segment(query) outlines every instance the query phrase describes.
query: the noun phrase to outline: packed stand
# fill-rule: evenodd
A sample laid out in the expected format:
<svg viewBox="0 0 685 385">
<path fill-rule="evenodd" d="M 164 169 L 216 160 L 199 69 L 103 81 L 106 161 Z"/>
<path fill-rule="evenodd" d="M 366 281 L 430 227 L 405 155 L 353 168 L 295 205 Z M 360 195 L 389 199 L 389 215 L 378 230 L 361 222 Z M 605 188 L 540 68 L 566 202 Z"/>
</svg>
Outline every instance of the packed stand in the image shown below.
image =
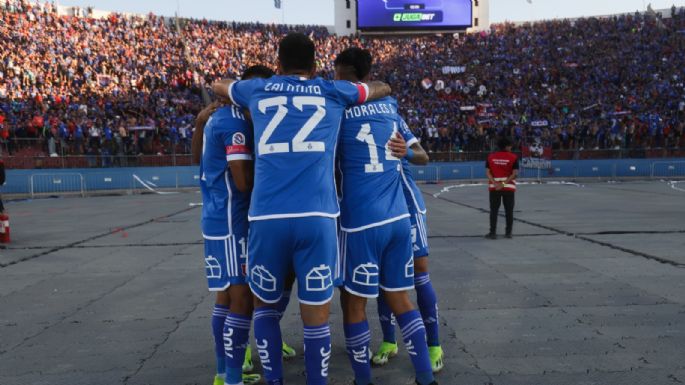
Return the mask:
<svg viewBox="0 0 685 385">
<path fill-rule="evenodd" d="M 104 19 L 58 15 L 54 5 L 0 0 L 0 42 L 5 49 L 0 52 L 0 147 L 12 153 L 24 147 L 24 140 L 42 138 L 49 154 L 104 155 L 188 153 L 194 116 L 203 104 L 202 86 L 224 76 L 236 76 L 249 65 L 275 63 L 277 38 L 294 29 L 306 31 L 318 47 L 317 62 L 322 72 L 330 78 L 336 53 L 353 44 L 371 49 L 377 60 L 375 77 L 390 82 L 407 120 L 430 152 L 489 151 L 497 135 L 505 133 L 513 137 L 517 146 L 533 142 L 556 149 L 617 149 L 644 147 L 684 147 L 685 105 L 685 11 L 673 9 L 671 19 L 637 14 L 610 18 L 552 21 L 516 26 L 507 24 L 493 26 L 490 33 L 409 37 L 336 37 L 322 27 L 297 27 L 170 19 L 156 16 L 130 17 L 114 14 Z"/>
</svg>

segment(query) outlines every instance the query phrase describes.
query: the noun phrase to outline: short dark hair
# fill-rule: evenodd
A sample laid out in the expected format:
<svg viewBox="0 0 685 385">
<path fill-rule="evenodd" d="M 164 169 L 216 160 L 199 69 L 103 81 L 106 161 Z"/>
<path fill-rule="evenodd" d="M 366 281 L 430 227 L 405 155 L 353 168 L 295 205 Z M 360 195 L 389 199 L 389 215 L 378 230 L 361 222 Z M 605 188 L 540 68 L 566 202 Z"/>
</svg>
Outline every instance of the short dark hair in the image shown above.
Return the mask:
<svg viewBox="0 0 685 385">
<path fill-rule="evenodd" d="M 334 63 L 335 66 L 343 66 L 352 67 L 356 76 L 360 81 L 368 75 L 371 70 L 373 60 L 371 53 L 367 50 L 357 47 L 352 47 L 346 49 L 336 56 Z"/>
<path fill-rule="evenodd" d="M 268 78 L 272 77 L 275 73 L 272 69 L 263 65 L 253 65 L 245 70 L 242 75 L 241 79 L 246 80 L 252 78 Z"/>
<path fill-rule="evenodd" d="M 506 148 L 507 147 L 512 146 L 512 142 L 510 138 L 505 136 L 504 136 L 497 140 L 497 145 L 500 151 L 501 150 L 505 150 Z"/>
<path fill-rule="evenodd" d="M 289 33 L 279 43 L 278 59 L 283 71 L 293 71 L 297 70 L 304 71 L 312 71 L 315 67 L 315 47 L 313 42 L 305 34 L 299 33 Z"/>
</svg>

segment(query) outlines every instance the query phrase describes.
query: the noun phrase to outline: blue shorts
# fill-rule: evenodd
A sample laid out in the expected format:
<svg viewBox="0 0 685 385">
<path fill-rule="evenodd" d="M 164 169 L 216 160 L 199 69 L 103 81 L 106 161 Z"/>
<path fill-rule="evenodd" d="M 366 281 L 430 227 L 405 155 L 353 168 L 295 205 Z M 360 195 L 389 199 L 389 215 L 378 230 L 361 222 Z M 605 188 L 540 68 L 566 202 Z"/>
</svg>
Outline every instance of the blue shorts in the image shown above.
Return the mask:
<svg viewBox="0 0 685 385">
<path fill-rule="evenodd" d="M 426 215 L 410 209 L 412 249 L 414 258 L 424 257 L 429 255 L 428 237 L 426 221 Z"/>
<path fill-rule="evenodd" d="M 248 281 L 253 294 L 266 303 L 277 303 L 281 297 L 288 274 L 293 270 L 297 280 L 298 296 L 300 303 L 315 305 L 328 303 L 333 297 L 333 283 L 338 255 L 337 226 L 335 218 L 313 216 L 309 217 L 275 219 L 252 221 L 250 225 L 249 241 Z"/>
<path fill-rule="evenodd" d="M 205 258 L 205 268 L 209 291 L 222 291 L 227 289 L 231 285 L 246 284 L 246 273 L 247 256 L 246 239 L 244 236 L 236 241 L 236 236 L 230 235 L 226 237 L 205 238 L 204 242 Z"/>
<path fill-rule="evenodd" d="M 400 291 L 414 289 L 414 264 L 413 260 L 409 217 L 383 225 L 354 232 L 343 232 L 342 244 L 344 269 L 344 285 L 346 290 L 355 295 L 368 298 L 376 298 L 379 293 L 379 288 L 388 291 Z"/>
</svg>

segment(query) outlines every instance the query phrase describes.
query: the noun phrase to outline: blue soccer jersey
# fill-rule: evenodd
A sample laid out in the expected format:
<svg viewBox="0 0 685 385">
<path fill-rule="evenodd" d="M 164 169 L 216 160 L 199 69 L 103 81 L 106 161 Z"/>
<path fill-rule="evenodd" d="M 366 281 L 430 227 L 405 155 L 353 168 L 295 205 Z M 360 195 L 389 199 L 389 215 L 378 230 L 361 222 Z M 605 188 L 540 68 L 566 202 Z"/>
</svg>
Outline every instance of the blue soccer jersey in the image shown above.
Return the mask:
<svg viewBox="0 0 685 385">
<path fill-rule="evenodd" d="M 205 124 L 200 172 L 201 178 L 200 183 L 203 200 L 202 219 L 202 230 L 205 238 L 220 238 L 233 234 L 237 234 L 242 237 L 247 235 L 247 213 L 250 203 L 250 195 L 237 190 L 227 163 L 233 160 L 252 160 L 252 138 L 250 126 L 239 108 L 231 106 L 218 109 Z"/>
<path fill-rule="evenodd" d="M 393 98 L 387 97 L 379 100 L 346 109 L 341 132 L 339 155 L 339 165 L 342 176 L 342 204 L 341 227 L 344 231 L 356 231 L 392 222 L 409 216 L 402 188 L 400 160 L 392 155 L 387 143 L 398 132 L 401 119 L 398 115 L 396 102 Z"/>
<path fill-rule="evenodd" d="M 338 217 L 339 211 L 334 179 L 334 165 L 335 151 L 341 119 L 345 108 L 352 105 L 365 102 L 368 94 L 368 86 L 344 81 L 327 81 L 320 78 L 309 79 L 297 76 L 274 76 L 268 79 L 253 79 L 232 83 L 229 89 L 229 95 L 233 102 L 250 110 L 254 126 L 255 150 L 255 183 L 249 215 L 250 220 L 303 217 L 310 216 Z"/>
<path fill-rule="evenodd" d="M 420 190 L 414 181 L 409 162 L 406 158 L 401 159 L 402 165 L 402 173 L 403 189 L 406 200 L 406 203 L 409 208 L 410 212 L 416 211 L 421 214 L 426 214 L 426 207 Z M 413 144 L 418 143 L 418 139 L 413 134 L 404 120 L 400 118 L 399 129 L 400 132 L 407 143 L 408 148 Z"/>
</svg>

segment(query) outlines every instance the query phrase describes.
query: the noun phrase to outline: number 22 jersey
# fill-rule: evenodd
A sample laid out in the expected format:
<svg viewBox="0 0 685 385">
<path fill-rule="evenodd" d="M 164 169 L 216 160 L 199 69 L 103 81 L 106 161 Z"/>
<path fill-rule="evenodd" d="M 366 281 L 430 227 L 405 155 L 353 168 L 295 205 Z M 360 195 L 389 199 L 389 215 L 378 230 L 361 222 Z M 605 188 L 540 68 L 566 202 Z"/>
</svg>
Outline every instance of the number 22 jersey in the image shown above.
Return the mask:
<svg viewBox="0 0 685 385">
<path fill-rule="evenodd" d="M 366 102 L 369 88 L 364 84 L 356 84 L 346 81 L 329 81 L 319 78 L 309 79 L 297 76 L 274 76 L 268 79 L 253 79 L 232 83 L 229 87 L 229 96 L 234 103 L 249 109 L 253 120 L 255 144 L 255 179 L 249 215 L 250 221 L 257 220 L 314 216 L 337 217 L 340 212 L 335 189 L 334 172 L 335 150 L 344 109 L 349 106 Z"/>
</svg>

